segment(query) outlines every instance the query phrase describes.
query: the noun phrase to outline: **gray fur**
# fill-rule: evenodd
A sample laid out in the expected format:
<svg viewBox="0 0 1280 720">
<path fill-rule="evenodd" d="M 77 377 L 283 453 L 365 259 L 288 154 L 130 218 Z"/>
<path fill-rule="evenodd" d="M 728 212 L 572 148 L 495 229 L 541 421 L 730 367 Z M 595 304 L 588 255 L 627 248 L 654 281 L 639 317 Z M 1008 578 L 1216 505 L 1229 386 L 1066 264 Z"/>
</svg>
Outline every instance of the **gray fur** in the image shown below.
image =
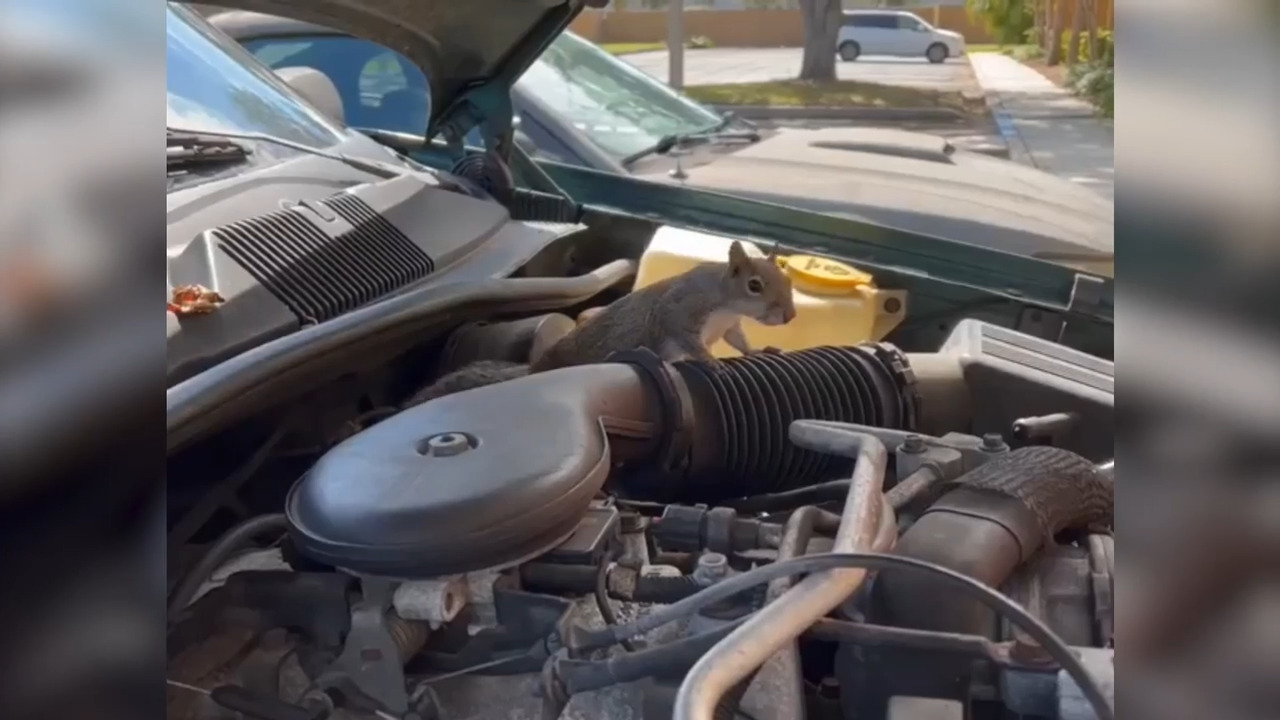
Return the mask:
<svg viewBox="0 0 1280 720">
<path fill-rule="evenodd" d="M 707 348 L 722 338 L 744 355 L 765 350 L 751 347 L 740 325 L 744 316 L 772 325 L 788 323 L 795 315 L 790 278 L 778 267 L 773 254 L 765 258 L 748 257 L 739 242 L 732 245 L 727 263 L 703 265 L 635 291 L 605 307 L 582 312 L 577 328 L 546 350 L 531 366 L 501 361 L 479 361 L 444 376 L 414 396 L 407 405 L 414 405 L 442 396 L 558 368 L 606 361 L 615 352 L 643 348 L 649 349 L 668 362 L 686 359 L 717 363 Z"/>
<path fill-rule="evenodd" d="M 529 373 L 529 366 L 504 361 L 482 360 L 471 364 L 440 377 L 433 383 L 417 393 L 406 403 L 405 407 L 417 405 L 439 397 L 525 376 Z"/>
<path fill-rule="evenodd" d="M 770 325 L 788 323 L 795 313 L 790 280 L 772 258 L 749 258 L 738 243 L 733 243 L 728 264 L 706 264 L 632 292 L 603 309 L 547 350 L 531 367 L 531 372 L 605 361 L 614 352 L 647 347 L 667 361 L 687 359 L 715 362 L 707 347 L 723 337 L 745 355 L 758 350 L 749 346 L 740 326 L 741 317 L 750 317 Z"/>
</svg>

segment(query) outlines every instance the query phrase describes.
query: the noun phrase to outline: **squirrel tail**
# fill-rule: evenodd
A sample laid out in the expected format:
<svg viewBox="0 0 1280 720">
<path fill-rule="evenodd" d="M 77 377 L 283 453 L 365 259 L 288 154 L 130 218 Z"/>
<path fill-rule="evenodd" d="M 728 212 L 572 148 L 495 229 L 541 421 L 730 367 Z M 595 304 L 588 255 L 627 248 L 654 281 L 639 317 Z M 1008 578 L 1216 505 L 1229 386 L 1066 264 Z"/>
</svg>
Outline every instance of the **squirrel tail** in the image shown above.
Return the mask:
<svg viewBox="0 0 1280 720">
<path fill-rule="evenodd" d="M 436 381 L 413 396 L 403 407 L 408 407 L 420 404 L 439 397 L 522 377 L 529 373 L 529 366 L 505 361 L 482 360 L 478 361 L 440 377 Z"/>
</svg>

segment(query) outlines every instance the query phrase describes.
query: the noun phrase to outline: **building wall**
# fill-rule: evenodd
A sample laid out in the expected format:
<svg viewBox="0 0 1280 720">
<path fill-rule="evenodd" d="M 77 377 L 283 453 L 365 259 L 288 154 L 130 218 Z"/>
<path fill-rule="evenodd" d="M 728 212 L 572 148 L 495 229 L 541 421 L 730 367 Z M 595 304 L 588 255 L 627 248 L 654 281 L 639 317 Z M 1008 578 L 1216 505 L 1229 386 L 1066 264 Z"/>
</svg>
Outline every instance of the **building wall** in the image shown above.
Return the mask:
<svg viewBox="0 0 1280 720">
<path fill-rule="evenodd" d="M 803 22 L 799 10 L 775 9 L 711 10 L 699 9 L 685 9 L 683 22 L 685 37 L 706 36 L 718 47 L 799 47 L 803 45 Z M 663 10 L 607 10 L 585 10 L 571 25 L 573 31 L 597 43 L 646 43 L 665 42 L 667 33 L 667 12 Z M 982 21 L 971 18 L 963 6 L 923 5 L 909 8 L 936 26 L 962 33 L 969 43 L 990 43 L 994 40 Z M 1101 26 L 1108 29 L 1114 25 L 1114 0 L 1096 0 Z M 1071 11 L 1066 14 L 1066 29 L 1071 28 Z"/>
</svg>

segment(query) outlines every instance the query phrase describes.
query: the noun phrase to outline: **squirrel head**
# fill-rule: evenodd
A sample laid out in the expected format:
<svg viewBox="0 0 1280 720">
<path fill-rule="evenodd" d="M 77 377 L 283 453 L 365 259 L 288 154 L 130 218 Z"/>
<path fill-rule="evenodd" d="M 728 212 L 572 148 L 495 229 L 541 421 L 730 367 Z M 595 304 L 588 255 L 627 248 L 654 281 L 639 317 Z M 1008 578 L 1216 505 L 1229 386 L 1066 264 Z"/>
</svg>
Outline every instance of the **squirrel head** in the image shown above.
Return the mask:
<svg viewBox="0 0 1280 720">
<path fill-rule="evenodd" d="M 775 250 L 764 258 L 749 257 L 740 243 L 735 240 L 730 247 L 729 259 L 725 277 L 727 309 L 767 325 L 782 325 L 791 321 L 796 315 L 790 277 L 778 266 Z"/>
</svg>

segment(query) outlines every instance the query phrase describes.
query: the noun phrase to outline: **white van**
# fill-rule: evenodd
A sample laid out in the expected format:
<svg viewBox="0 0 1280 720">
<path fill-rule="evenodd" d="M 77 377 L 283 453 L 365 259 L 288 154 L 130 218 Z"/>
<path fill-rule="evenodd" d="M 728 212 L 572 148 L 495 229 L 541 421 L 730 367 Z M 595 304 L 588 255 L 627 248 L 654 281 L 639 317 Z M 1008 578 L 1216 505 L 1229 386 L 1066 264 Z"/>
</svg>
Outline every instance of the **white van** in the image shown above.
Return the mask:
<svg viewBox="0 0 1280 720">
<path fill-rule="evenodd" d="M 854 61 L 861 55 L 885 55 L 905 57 L 926 57 L 931 63 L 942 63 L 949 57 L 959 57 L 965 53 L 965 39 L 959 33 L 935 28 L 913 13 L 902 11 L 876 10 L 844 11 L 844 20 L 838 36 L 838 54 L 843 61 Z"/>
</svg>

